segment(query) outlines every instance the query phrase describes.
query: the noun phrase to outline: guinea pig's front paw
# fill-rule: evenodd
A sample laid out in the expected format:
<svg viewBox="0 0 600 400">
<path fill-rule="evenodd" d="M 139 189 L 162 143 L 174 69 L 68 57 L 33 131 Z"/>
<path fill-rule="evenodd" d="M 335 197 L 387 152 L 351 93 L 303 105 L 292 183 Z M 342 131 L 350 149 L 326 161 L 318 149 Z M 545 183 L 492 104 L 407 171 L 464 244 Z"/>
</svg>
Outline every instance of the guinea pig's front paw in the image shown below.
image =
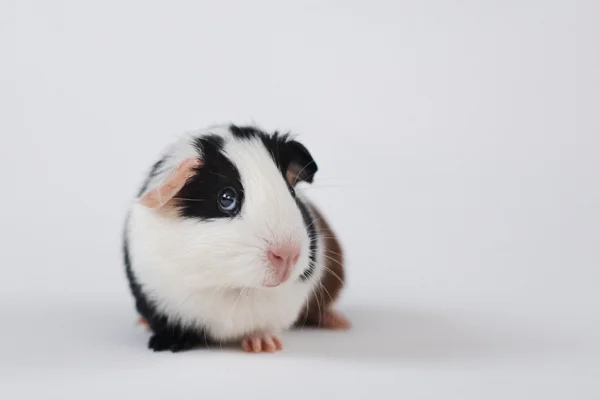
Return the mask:
<svg viewBox="0 0 600 400">
<path fill-rule="evenodd" d="M 149 339 L 148 346 L 150 349 L 156 352 L 162 351 L 166 351 L 177 352 L 187 350 L 193 347 L 196 343 L 196 341 L 189 337 L 185 335 L 176 337 L 172 335 L 162 333 L 160 334 L 155 334 Z"/>
<path fill-rule="evenodd" d="M 247 352 L 259 353 L 262 352 L 269 352 L 271 353 L 282 349 L 282 344 L 280 340 L 277 336 L 269 334 L 263 333 L 248 336 L 242 340 L 242 349 Z"/>
</svg>

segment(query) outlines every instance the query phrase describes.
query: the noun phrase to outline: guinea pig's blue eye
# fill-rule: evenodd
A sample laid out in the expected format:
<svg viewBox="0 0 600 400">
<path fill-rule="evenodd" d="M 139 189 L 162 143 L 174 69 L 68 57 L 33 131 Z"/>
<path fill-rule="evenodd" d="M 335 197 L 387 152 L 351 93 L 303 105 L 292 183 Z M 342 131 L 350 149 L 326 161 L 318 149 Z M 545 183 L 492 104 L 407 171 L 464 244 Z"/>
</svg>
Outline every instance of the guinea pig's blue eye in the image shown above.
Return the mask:
<svg viewBox="0 0 600 400">
<path fill-rule="evenodd" d="M 225 187 L 220 193 L 218 197 L 218 205 L 221 211 L 230 214 L 234 213 L 238 207 L 238 197 L 237 193 L 234 188 L 229 187 Z"/>
<path fill-rule="evenodd" d="M 290 194 L 293 195 L 291 196 L 295 198 L 296 197 L 296 193 L 294 188 L 292 187 L 290 187 Z"/>
</svg>

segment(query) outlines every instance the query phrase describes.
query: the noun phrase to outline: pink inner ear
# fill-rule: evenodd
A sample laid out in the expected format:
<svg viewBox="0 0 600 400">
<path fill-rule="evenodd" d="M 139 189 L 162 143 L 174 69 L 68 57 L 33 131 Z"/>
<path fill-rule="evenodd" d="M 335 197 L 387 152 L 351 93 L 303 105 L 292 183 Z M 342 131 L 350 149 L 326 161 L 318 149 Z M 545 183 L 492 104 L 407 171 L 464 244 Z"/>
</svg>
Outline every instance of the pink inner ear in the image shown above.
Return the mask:
<svg viewBox="0 0 600 400">
<path fill-rule="evenodd" d="M 202 164 L 200 160 L 196 158 L 189 158 L 182 162 L 178 166 L 164 182 L 158 187 L 145 193 L 140 199 L 140 203 L 145 206 L 151 208 L 161 208 L 173 198 L 183 187 L 189 178 L 194 174 L 193 169 Z"/>
</svg>

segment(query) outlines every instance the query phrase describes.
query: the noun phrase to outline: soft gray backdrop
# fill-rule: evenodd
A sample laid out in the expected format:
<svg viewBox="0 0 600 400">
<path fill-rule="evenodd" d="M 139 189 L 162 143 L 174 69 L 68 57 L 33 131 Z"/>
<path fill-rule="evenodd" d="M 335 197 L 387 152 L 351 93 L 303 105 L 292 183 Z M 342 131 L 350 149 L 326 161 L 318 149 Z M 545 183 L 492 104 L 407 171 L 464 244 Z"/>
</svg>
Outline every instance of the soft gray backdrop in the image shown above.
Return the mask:
<svg viewBox="0 0 600 400">
<path fill-rule="evenodd" d="M 2 184 L 0 224 L 0 398 L 167 398 L 248 398 L 559 399 L 598 399 L 600 395 L 600 249 L 600 117 L 600 3 L 593 1 L 288 1 L 56 1 L 2 0 L 0 4 L 0 176 Z M 316 184 L 307 190 L 326 212 L 347 248 L 349 281 L 341 307 L 354 320 L 354 329 L 348 333 L 295 332 L 284 335 L 286 349 L 278 355 L 253 356 L 230 351 L 153 354 L 145 349 L 147 335 L 134 326 L 135 315 L 120 261 L 120 232 L 126 205 L 162 146 L 182 131 L 224 121 L 257 123 L 267 129 L 292 130 L 306 143 L 321 167 Z"/>
</svg>

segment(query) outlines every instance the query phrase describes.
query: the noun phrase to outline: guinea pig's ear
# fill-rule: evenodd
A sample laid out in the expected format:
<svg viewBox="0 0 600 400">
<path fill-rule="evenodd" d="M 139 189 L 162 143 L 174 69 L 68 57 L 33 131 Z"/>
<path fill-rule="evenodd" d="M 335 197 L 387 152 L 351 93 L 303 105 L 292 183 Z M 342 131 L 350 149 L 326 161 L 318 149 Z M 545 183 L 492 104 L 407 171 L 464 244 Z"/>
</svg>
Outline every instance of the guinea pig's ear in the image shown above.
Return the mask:
<svg viewBox="0 0 600 400">
<path fill-rule="evenodd" d="M 203 164 L 198 158 L 188 158 L 179 164 L 169 176 L 158 186 L 144 193 L 139 200 L 141 204 L 147 207 L 157 209 L 161 208 L 169 202 L 183 187 L 186 183 L 188 179 L 194 175 L 194 169 Z"/>
<path fill-rule="evenodd" d="M 310 153 L 304 145 L 296 141 L 291 141 L 287 143 L 287 148 L 290 159 L 286 173 L 287 180 L 290 186 L 295 186 L 298 182 L 303 181 L 312 184 L 314 176 L 318 170 L 318 166 Z"/>
</svg>

